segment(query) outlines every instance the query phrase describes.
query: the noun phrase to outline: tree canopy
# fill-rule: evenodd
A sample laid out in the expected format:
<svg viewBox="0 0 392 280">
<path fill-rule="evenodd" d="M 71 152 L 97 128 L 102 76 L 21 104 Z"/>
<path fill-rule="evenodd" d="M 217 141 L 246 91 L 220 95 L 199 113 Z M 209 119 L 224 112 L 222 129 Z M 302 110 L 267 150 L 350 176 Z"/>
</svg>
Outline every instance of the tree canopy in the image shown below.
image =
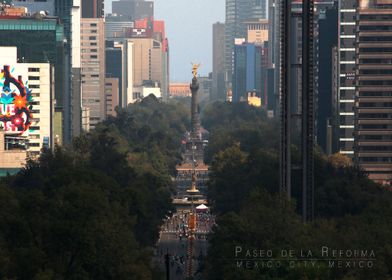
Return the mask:
<svg viewBox="0 0 392 280">
<path fill-rule="evenodd" d="M 75 139 L 71 147 L 58 147 L 53 151 L 44 151 L 38 161 L 31 161 L 17 175 L 4 178 L 0 181 L 0 279 L 160 279 L 160 275 L 151 264 L 152 248 L 158 239 L 160 226 L 165 215 L 172 209 L 170 196 L 172 188 L 171 175 L 179 158 L 179 143 L 187 124 L 187 115 L 185 109 L 178 104 L 163 104 L 152 98 L 148 98 L 140 103 L 131 106 L 126 110 L 118 110 L 118 118 L 111 118 L 98 125 L 96 129 Z"/>
<path fill-rule="evenodd" d="M 300 214 L 301 204 L 300 180 L 294 180 L 293 199 L 289 202 L 279 195 L 279 178 L 278 127 L 275 120 L 269 120 L 261 110 L 242 104 L 233 104 L 217 103 L 206 109 L 204 113 L 205 126 L 210 130 L 210 144 L 211 170 L 208 195 L 213 210 L 217 216 L 217 225 L 210 237 L 210 245 L 205 278 L 210 279 L 371 279 L 388 279 L 392 277 L 391 261 L 392 257 L 392 195 L 390 191 L 373 182 L 360 170 L 353 166 L 347 158 L 336 155 L 329 158 L 316 149 L 315 162 L 315 221 L 307 224 L 302 223 Z M 372 268 L 346 267 L 344 262 L 342 268 L 328 267 L 328 262 L 318 262 L 316 267 L 294 266 L 270 267 L 245 268 L 245 262 L 239 268 L 236 256 L 236 248 L 243 248 L 272 250 L 274 258 L 279 258 L 281 250 L 290 249 L 297 253 L 304 249 L 319 254 L 323 246 L 340 250 L 375 250 L 375 259 Z M 298 161 L 298 149 L 293 145 L 293 159 Z M 293 178 L 300 178 L 294 171 Z"/>
</svg>

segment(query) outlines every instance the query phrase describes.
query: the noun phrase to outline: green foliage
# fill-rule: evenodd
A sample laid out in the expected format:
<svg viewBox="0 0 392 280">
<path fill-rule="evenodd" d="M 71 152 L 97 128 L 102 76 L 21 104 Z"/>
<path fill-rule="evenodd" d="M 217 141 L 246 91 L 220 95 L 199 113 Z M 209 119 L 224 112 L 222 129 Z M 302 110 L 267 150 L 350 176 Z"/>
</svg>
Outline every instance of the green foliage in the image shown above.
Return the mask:
<svg viewBox="0 0 392 280">
<path fill-rule="evenodd" d="M 94 131 L 74 139 L 72 147 L 56 148 L 54 152 L 45 151 L 38 161 L 29 161 L 26 167 L 16 175 L 4 178 L 0 183 L 0 279 L 158 279 L 161 274 L 151 265 L 152 252 L 151 248 L 157 241 L 162 220 L 168 211 L 172 210 L 170 194 L 172 186 L 171 175 L 176 164 L 180 159 L 179 144 L 188 121 L 186 109 L 180 104 L 166 104 L 160 103 L 150 96 L 140 103 L 131 106 L 126 110 L 119 110 L 117 118 L 112 118 L 98 125 Z"/>
<path fill-rule="evenodd" d="M 211 132 L 210 149 L 212 160 L 208 195 L 217 216 L 217 225 L 211 237 L 205 279 L 387 279 L 392 279 L 391 259 L 392 229 L 392 193 L 368 179 L 364 173 L 342 159 L 334 157 L 329 159 L 316 150 L 315 165 L 315 182 L 316 220 L 312 223 L 304 224 L 300 221 L 301 197 L 300 180 L 294 180 L 293 191 L 294 198 L 289 202 L 278 195 L 279 177 L 279 163 L 276 133 L 270 133 L 270 129 L 278 130 L 274 120 L 263 119 L 263 113 L 245 105 L 225 104 L 212 104 L 211 111 L 207 108 L 204 115 L 205 125 Z M 317 268 L 298 266 L 289 269 L 288 265 L 281 267 L 247 269 L 238 266 L 235 251 L 236 245 L 243 248 L 272 250 L 275 258 L 279 258 L 279 251 L 291 249 L 298 253 L 302 250 L 310 250 L 319 257 L 322 246 L 340 250 L 374 250 L 375 256 L 374 267 L 370 269 L 346 268 L 344 262 L 342 268 L 330 268 L 326 262 L 319 262 Z M 299 150 L 293 145 L 293 161 L 299 161 Z M 294 178 L 300 178 L 298 173 L 293 172 Z"/>
<path fill-rule="evenodd" d="M 162 174 L 169 174 L 174 175 L 175 171 L 175 167 L 181 160 L 181 156 L 179 148 L 181 140 L 189 123 L 189 109 L 179 102 L 165 103 L 159 102 L 154 96 L 149 96 L 141 101 L 140 103 L 132 104 L 125 110 L 118 109 L 116 118 L 110 118 L 99 126 L 98 130 L 105 129 L 109 129 L 110 133 L 122 139 L 121 146 L 128 152 L 129 160 L 137 169 L 140 164 L 143 169 L 148 168 Z"/>
<path fill-rule="evenodd" d="M 239 144 L 242 150 L 248 153 L 252 153 L 256 150 L 261 148 L 266 150 L 269 149 L 278 149 L 279 126 L 276 120 L 271 120 L 267 119 L 265 111 L 255 107 L 247 105 L 246 103 L 229 103 L 215 102 L 206 107 L 203 112 L 202 119 L 203 126 L 210 131 L 210 136 L 208 148 L 206 154 L 206 161 L 210 163 L 214 155 L 223 150 L 235 144 Z"/>
</svg>

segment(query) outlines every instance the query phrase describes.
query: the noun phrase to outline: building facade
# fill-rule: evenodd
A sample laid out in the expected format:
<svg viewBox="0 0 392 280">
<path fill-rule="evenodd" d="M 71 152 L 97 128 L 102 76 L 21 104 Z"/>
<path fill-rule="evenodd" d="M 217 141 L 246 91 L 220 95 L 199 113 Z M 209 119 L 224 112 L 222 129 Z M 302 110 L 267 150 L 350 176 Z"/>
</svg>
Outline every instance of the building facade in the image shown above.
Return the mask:
<svg viewBox="0 0 392 280">
<path fill-rule="evenodd" d="M 247 27 L 245 22 L 249 20 L 267 19 L 267 0 L 226 0 L 226 10 L 225 33 L 225 47 L 224 51 L 225 59 L 225 74 L 226 86 L 230 88 L 234 64 L 233 56 L 234 50 L 234 44 L 235 38 L 246 38 L 247 34 Z"/>
<path fill-rule="evenodd" d="M 53 100 L 54 88 L 52 87 L 53 81 L 53 69 L 49 63 L 17 63 L 17 47 L 0 47 L 0 61 L 2 69 L 0 77 L 0 87 L 1 91 L 0 102 L 0 129 L 3 130 L 6 136 L 15 137 L 26 142 L 25 148 L 28 154 L 33 157 L 38 156 L 42 148 L 49 148 L 53 146 L 53 121 L 54 113 Z"/>
<path fill-rule="evenodd" d="M 262 88 L 262 80 L 261 69 L 262 63 L 261 59 L 262 49 L 261 47 L 254 44 L 246 43 L 235 45 L 234 54 L 234 68 L 232 82 L 233 80 L 233 102 L 247 102 L 249 94 L 252 96 L 256 96 L 261 97 Z"/>
<path fill-rule="evenodd" d="M 83 0 L 82 3 L 82 18 L 103 18 L 105 14 L 104 13 L 104 0 Z"/>
<path fill-rule="evenodd" d="M 115 117 L 116 115 L 116 109 L 119 105 L 119 79 L 117 78 L 105 78 L 105 101 L 106 117 L 110 116 Z"/>
<path fill-rule="evenodd" d="M 105 111 L 105 50 L 104 27 L 104 18 L 81 18 L 81 60 L 82 106 L 89 108 L 89 123 L 90 127 L 88 130 L 95 128 L 96 124 L 105 119 L 106 112 Z"/>
<path fill-rule="evenodd" d="M 355 132 L 354 136 L 355 142 L 355 160 L 356 164 L 369 174 L 369 178 L 385 185 L 391 186 L 392 182 L 392 72 L 392 1 L 359 1 L 357 17 L 356 42 L 356 72 L 355 95 Z"/>
<path fill-rule="evenodd" d="M 357 0 L 347 0 L 343 1 L 339 1 L 338 33 L 339 69 L 338 100 L 339 100 L 338 131 L 338 151 L 342 154 L 346 155 L 352 158 L 354 155 L 354 113 L 355 91 L 355 49 Z"/>
</svg>

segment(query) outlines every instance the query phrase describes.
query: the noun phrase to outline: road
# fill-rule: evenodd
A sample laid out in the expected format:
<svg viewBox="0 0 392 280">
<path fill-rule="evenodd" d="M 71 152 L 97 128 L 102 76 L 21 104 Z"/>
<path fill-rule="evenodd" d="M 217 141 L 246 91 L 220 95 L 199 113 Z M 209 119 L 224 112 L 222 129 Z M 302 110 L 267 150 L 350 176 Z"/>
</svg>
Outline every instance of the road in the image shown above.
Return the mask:
<svg viewBox="0 0 392 280">
<path fill-rule="evenodd" d="M 162 271 L 166 271 L 165 262 L 165 254 L 169 254 L 170 258 L 170 280 L 181 280 L 186 278 L 189 261 L 192 261 L 192 268 L 194 279 L 202 279 L 200 273 L 196 273 L 199 267 L 199 261 L 203 261 L 206 255 L 208 242 L 204 238 L 200 239 L 198 234 L 194 241 L 193 248 L 193 258 L 188 258 L 189 240 L 186 238 L 179 239 L 178 235 L 176 233 L 162 232 L 160 240 L 158 244 L 157 255 L 158 262 L 160 267 Z"/>
</svg>

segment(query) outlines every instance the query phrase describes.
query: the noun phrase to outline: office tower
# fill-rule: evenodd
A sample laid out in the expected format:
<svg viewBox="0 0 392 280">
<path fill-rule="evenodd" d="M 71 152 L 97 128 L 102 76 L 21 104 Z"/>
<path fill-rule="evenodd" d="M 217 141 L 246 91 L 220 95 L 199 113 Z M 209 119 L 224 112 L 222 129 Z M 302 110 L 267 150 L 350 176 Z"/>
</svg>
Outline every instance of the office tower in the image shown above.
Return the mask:
<svg viewBox="0 0 392 280">
<path fill-rule="evenodd" d="M 264 108 L 268 109 L 268 103 L 275 98 L 270 96 L 269 97 L 268 88 L 269 79 L 268 75 L 269 63 L 268 53 L 269 49 L 268 47 L 269 41 L 269 21 L 265 19 L 258 19 L 260 20 L 246 21 L 247 27 L 247 43 L 251 43 L 257 45 L 260 49 L 261 61 L 259 66 L 260 67 L 260 92 L 251 98 L 255 100 L 252 104 L 256 106 L 264 105 Z M 258 103 L 260 100 L 260 104 Z"/>
<path fill-rule="evenodd" d="M 124 70 L 122 53 L 123 53 L 121 45 L 119 46 L 110 41 L 106 41 L 105 56 L 105 70 L 106 78 L 113 78 L 118 80 L 118 90 L 119 88 L 118 98 L 119 106 L 122 107 L 124 98 L 123 95 L 123 74 Z"/>
<path fill-rule="evenodd" d="M 226 0 L 226 10 L 225 33 L 225 48 L 224 52 L 225 58 L 225 79 L 227 88 L 230 88 L 231 78 L 232 80 L 233 62 L 233 58 L 234 44 L 235 38 L 246 38 L 247 32 L 247 28 L 245 22 L 246 20 L 259 19 L 263 19 L 267 18 L 267 8 L 265 0 Z"/>
<path fill-rule="evenodd" d="M 154 15 L 154 1 L 134 0 L 121 0 L 117 1 L 112 1 L 112 13 L 119 16 L 123 16 L 131 20 L 143 19 L 144 18 L 152 19 Z"/>
<path fill-rule="evenodd" d="M 63 73 L 64 77 L 64 88 L 62 91 L 62 100 L 57 99 L 57 103 L 56 107 L 61 111 L 63 120 L 62 125 L 63 132 L 62 135 L 65 143 L 70 143 L 73 136 L 79 135 L 81 130 L 81 102 L 80 45 L 80 0 L 54 0 L 54 8 L 53 7 L 53 1 L 45 1 L 37 4 L 38 1 L 34 1 L 35 5 L 30 5 L 28 10 L 30 14 L 38 13 L 40 17 L 46 17 L 41 13 L 43 4 L 49 10 L 54 9 L 54 15 L 59 17 L 64 28 L 63 39 L 65 54 L 64 60 L 60 62 L 65 68 Z"/>
<path fill-rule="evenodd" d="M 95 128 L 96 124 L 105 119 L 105 107 L 104 102 L 105 98 L 104 94 L 105 80 L 105 50 L 104 27 L 104 18 L 81 18 L 81 59 L 82 65 L 81 69 L 82 89 L 82 107 L 86 107 L 89 108 L 89 122 L 90 128 L 87 130 Z"/>
<path fill-rule="evenodd" d="M 262 51 L 261 47 L 256 45 L 252 43 L 241 43 L 235 45 L 234 52 L 234 68 L 232 82 L 233 80 L 233 102 L 248 102 L 248 96 L 254 94 L 258 97 L 262 96 L 261 95 L 261 55 Z"/>
<path fill-rule="evenodd" d="M 104 16 L 104 0 L 82 0 L 82 18 L 103 18 Z"/>
<path fill-rule="evenodd" d="M 279 108 L 279 93 L 280 81 L 279 77 L 280 73 L 279 52 L 280 47 L 279 42 L 279 6 L 281 1 L 273 0 L 268 0 L 268 18 L 269 22 L 268 43 L 268 62 L 267 79 L 268 99 L 267 108 L 268 116 L 272 117 L 278 114 Z"/>
<path fill-rule="evenodd" d="M 20 142 L 25 140 L 25 147 L 28 155 L 34 158 L 39 155 L 42 148 L 48 148 L 52 147 L 53 137 L 53 90 L 52 84 L 53 80 L 53 69 L 49 63 L 19 63 L 17 57 L 17 47 L 0 47 L 0 61 L 2 70 L 0 76 L 0 129 L 5 132 L 5 136 L 9 139 L 13 137 Z"/>
<path fill-rule="evenodd" d="M 333 132 L 332 127 L 335 121 L 334 116 L 335 97 L 336 91 L 335 87 L 333 85 L 335 82 L 333 78 L 334 74 L 334 69 L 333 60 L 334 50 L 338 44 L 337 40 L 338 36 L 337 29 L 338 24 L 337 4 L 334 5 L 320 8 L 318 12 L 318 31 L 316 35 L 316 66 L 318 79 L 317 88 L 317 112 L 316 116 L 317 120 L 317 141 L 318 143 L 326 153 L 330 154 L 337 148 L 333 146 Z"/>
<path fill-rule="evenodd" d="M 299 116 L 293 114 L 291 101 L 292 97 L 292 67 L 297 66 L 293 63 L 292 56 L 294 55 L 292 46 L 294 37 L 290 36 L 292 29 L 292 15 L 293 17 L 291 0 L 285 0 L 281 2 L 280 11 L 280 56 L 281 106 L 280 110 L 281 116 L 281 123 L 280 174 L 280 189 L 281 193 L 291 200 L 292 174 L 292 161 L 291 154 L 292 132 L 292 126 L 293 118 L 298 117 L 301 125 L 301 164 L 297 169 L 301 170 L 302 190 L 302 215 L 303 221 L 312 221 L 314 214 L 314 140 L 314 86 L 315 82 L 314 73 L 314 0 L 304 0 L 302 3 L 302 38 L 301 80 L 301 108 Z"/>
<path fill-rule="evenodd" d="M 340 21 L 338 26 L 339 30 L 338 32 L 339 64 L 339 83 L 338 87 L 339 105 L 339 123 L 338 148 L 341 154 L 353 157 L 354 153 L 354 138 L 353 134 L 354 130 L 354 114 L 355 80 L 355 44 L 356 22 L 356 14 L 357 0 L 346 0 L 344 1 L 339 1 L 339 17 Z"/>
<path fill-rule="evenodd" d="M 217 23 L 213 24 L 213 64 L 212 83 L 213 81 L 212 89 L 212 93 L 211 100 L 216 101 L 214 100 L 226 101 L 227 98 L 226 93 L 224 73 L 224 51 L 225 43 L 224 45 L 225 39 L 224 41 L 225 35 L 225 24 L 217 22 Z"/>
<path fill-rule="evenodd" d="M 247 42 L 249 43 L 253 43 L 260 46 L 263 46 L 266 41 L 267 43 L 269 36 L 269 21 L 265 19 L 258 19 L 260 20 L 247 21 L 245 22 L 247 27 Z"/>
<path fill-rule="evenodd" d="M 119 105 L 119 79 L 117 78 L 105 78 L 105 103 L 106 117 L 110 116 L 115 117 L 116 115 L 116 109 Z"/>
<path fill-rule="evenodd" d="M 81 0 L 55 0 L 55 15 L 59 17 L 64 26 L 65 48 L 66 52 L 68 55 L 64 63 L 66 66 L 66 71 L 65 75 L 66 81 L 65 86 L 63 108 L 63 136 L 65 143 L 70 143 L 73 137 L 80 135 L 81 131 L 81 118 L 82 114 L 81 109 L 81 68 L 80 35 L 81 4 Z"/>
<path fill-rule="evenodd" d="M 168 40 L 165 34 L 165 26 L 164 21 L 144 19 L 134 21 L 134 28 L 123 28 L 121 32 L 117 33 L 117 37 L 110 40 L 117 41 L 119 45 L 129 42 L 132 42 L 132 53 L 127 56 L 133 58 L 126 64 L 133 68 L 126 70 L 131 74 L 132 72 L 133 82 L 132 82 L 134 89 L 129 86 L 126 93 L 121 80 L 120 95 L 128 96 L 127 104 L 132 103 L 145 97 L 145 92 L 153 93 L 157 97 L 165 100 L 168 98 L 169 86 L 169 51 Z M 122 106 L 127 106 L 121 101 L 125 98 L 120 98 Z M 111 78 L 116 76 L 107 76 Z"/>
<path fill-rule="evenodd" d="M 153 39 L 152 49 L 150 49 L 151 56 L 149 60 L 149 65 L 151 74 L 148 81 L 152 81 L 153 83 L 158 82 L 158 86 L 160 87 L 163 100 L 167 100 L 169 89 L 169 42 L 166 36 L 165 29 L 165 22 L 161 20 L 150 20 L 147 18 L 135 21 L 135 29 L 133 29 L 125 36 L 135 41 L 140 38 L 148 38 Z M 139 67 L 135 63 L 135 71 Z M 138 85 L 137 81 L 135 80 L 135 85 Z M 151 82 L 146 82 L 150 84 Z M 136 51 L 135 56 L 136 58 Z"/>
<path fill-rule="evenodd" d="M 119 78 L 119 106 L 122 108 L 126 108 L 129 103 L 131 103 L 133 96 L 133 53 L 134 55 L 133 47 L 133 43 L 130 39 L 125 39 L 121 42 L 116 42 L 106 41 L 106 48 L 105 52 L 106 64 L 106 78 Z"/>
<path fill-rule="evenodd" d="M 392 72 L 391 42 L 392 34 L 392 1 L 359 1 L 357 17 L 357 28 L 355 49 L 356 53 L 355 107 L 355 161 L 363 170 L 369 174 L 369 178 L 386 185 L 391 186 L 392 178 L 392 92 L 391 88 L 392 82 L 391 76 Z"/>
</svg>

